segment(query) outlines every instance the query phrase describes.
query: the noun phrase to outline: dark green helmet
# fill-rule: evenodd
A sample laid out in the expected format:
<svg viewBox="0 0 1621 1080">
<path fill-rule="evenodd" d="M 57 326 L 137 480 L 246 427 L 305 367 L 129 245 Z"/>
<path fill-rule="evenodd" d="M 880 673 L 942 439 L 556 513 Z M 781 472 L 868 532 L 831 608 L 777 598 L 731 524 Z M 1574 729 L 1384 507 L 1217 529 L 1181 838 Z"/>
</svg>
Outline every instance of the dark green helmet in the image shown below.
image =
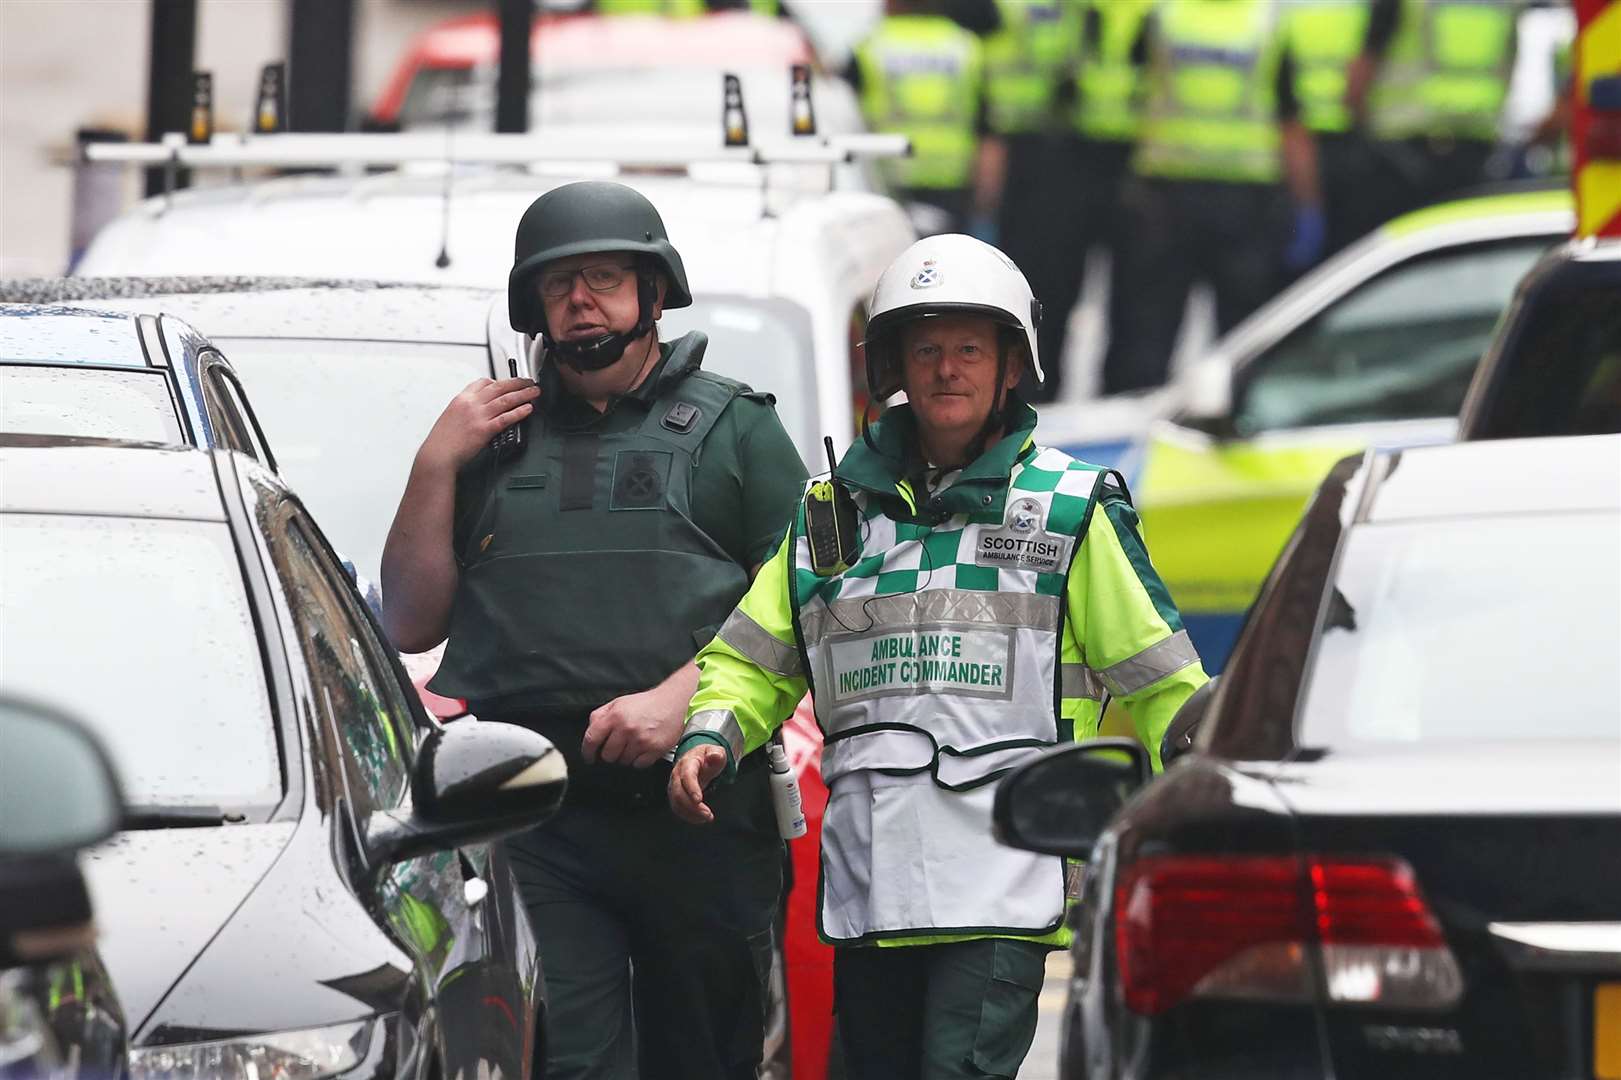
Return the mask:
<svg viewBox="0 0 1621 1080">
<path fill-rule="evenodd" d="M 535 282 L 544 265 L 559 258 L 597 252 L 630 251 L 646 258 L 663 274 L 668 282 L 664 308 L 688 307 L 692 301 L 680 255 L 670 243 L 661 216 L 646 197 L 626 185 L 607 181 L 579 181 L 556 188 L 536 198 L 520 219 L 516 233 L 514 266 L 509 277 L 509 319 L 514 330 L 537 335 L 545 332 L 544 313 Z"/>
</svg>

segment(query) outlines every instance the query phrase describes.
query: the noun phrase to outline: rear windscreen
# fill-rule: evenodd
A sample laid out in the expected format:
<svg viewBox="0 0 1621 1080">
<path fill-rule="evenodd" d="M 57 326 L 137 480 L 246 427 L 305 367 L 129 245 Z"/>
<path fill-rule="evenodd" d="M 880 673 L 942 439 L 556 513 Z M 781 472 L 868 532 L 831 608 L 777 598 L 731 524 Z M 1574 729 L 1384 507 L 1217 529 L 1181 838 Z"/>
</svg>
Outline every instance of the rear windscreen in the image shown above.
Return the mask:
<svg viewBox="0 0 1621 1080">
<path fill-rule="evenodd" d="M 186 443 L 165 376 L 157 371 L 74 368 L 29 364 L 0 366 L 0 429 L 7 433 L 109 438 L 177 444 Z"/>
</svg>

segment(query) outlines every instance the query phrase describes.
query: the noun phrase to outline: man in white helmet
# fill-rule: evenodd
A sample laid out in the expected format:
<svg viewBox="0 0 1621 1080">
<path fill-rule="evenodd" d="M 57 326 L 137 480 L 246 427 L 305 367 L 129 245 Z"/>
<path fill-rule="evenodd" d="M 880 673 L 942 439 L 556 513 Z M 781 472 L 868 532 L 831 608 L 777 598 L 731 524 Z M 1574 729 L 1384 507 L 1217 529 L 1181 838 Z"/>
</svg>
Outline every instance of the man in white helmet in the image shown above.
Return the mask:
<svg viewBox="0 0 1621 1080">
<path fill-rule="evenodd" d="M 672 810 L 694 824 L 711 820 L 704 789 L 765 742 L 809 689 L 826 738 L 822 771 L 831 793 L 823 821 L 819 932 L 835 949 L 835 1001 L 848 1072 L 854 1080 L 1015 1076 L 1034 1035 L 1045 954 L 1069 941 L 1062 919 L 1074 880 L 1063 859 L 1002 847 L 990 832 L 995 779 L 1048 746 L 1096 735 L 1106 693 L 1124 704 L 1156 763 L 1162 735 L 1176 710 L 1207 679 L 1164 586 L 1148 561 L 1124 487 L 1113 474 L 1035 443 L 1036 413 L 1013 390 L 1027 370 L 1038 380 L 1037 306 L 1024 276 L 1002 252 L 964 235 L 942 235 L 919 241 L 886 270 L 874 292 L 866 348 L 871 396 L 882 402 L 904 389 L 908 403 L 889 408 L 825 479 L 812 482 L 785 539 L 697 662 L 703 675 L 691 704 L 669 789 Z"/>
</svg>

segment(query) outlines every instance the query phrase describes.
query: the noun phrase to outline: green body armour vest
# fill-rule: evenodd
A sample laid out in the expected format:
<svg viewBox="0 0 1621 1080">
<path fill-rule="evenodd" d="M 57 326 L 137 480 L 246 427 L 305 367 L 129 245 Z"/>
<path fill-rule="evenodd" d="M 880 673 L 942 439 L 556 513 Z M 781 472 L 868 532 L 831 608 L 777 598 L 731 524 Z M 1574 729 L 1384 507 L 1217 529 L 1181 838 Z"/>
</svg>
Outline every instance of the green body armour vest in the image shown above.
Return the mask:
<svg viewBox="0 0 1621 1080">
<path fill-rule="evenodd" d="M 1281 179 L 1280 136 L 1276 115 L 1276 80 L 1282 52 L 1275 10 L 1267 0 L 1181 0 L 1157 9 L 1158 22 L 1150 73 L 1151 95 L 1133 167 L 1140 175 L 1178 179 L 1273 184 Z"/>
<path fill-rule="evenodd" d="M 1314 132 L 1336 134 L 1350 132 L 1353 117 L 1345 106 L 1346 70 L 1360 52 L 1368 21 L 1366 0 L 1299 0 L 1284 7 L 1284 28 L 1287 45 L 1295 66 L 1295 83 L 1304 127 Z"/>
<path fill-rule="evenodd" d="M 1400 25 L 1386 55 L 1370 99 L 1370 123 L 1374 136 L 1384 139 L 1436 136 L 1494 141 L 1514 59 L 1518 5 L 1497 0 L 1403 0 Z"/>
<path fill-rule="evenodd" d="M 1059 77 L 1072 66 L 1080 28 L 1077 10 L 1071 0 L 997 0 L 1003 27 L 985 39 L 984 48 L 989 128 L 1001 134 L 1022 134 L 1042 131 L 1050 123 Z"/>
<path fill-rule="evenodd" d="M 906 158 L 879 161 L 885 179 L 892 187 L 919 189 L 959 189 L 969 186 L 978 141 L 976 127 L 982 94 L 983 54 L 978 38 L 942 15 L 899 15 L 887 17 L 873 34 L 855 48 L 855 56 L 861 75 L 861 102 L 865 120 L 874 131 L 907 135 L 912 141 L 913 155 Z"/>
<path fill-rule="evenodd" d="M 521 455 L 496 469 L 464 552 L 444 661 L 431 686 L 434 692 L 475 702 L 475 711 L 589 710 L 625 694 L 649 689 L 689 662 L 748 589 L 748 573 L 691 519 L 690 483 L 705 438 L 734 398 L 752 391 L 741 383 L 698 370 L 707 338 L 695 332 L 678 340 L 666 361 L 655 398 L 641 424 L 618 431 L 611 422 L 582 431 L 561 430 L 542 413 L 532 414 Z"/>
<path fill-rule="evenodd" d="M 1093 29 L 1085 38 L 1077 72 L 1078 91 L 1075 118 L 1076 129 L 1084 138 L 1127 143 L 1137 138 L 1142 123 L 1141 76 L 1131 54 L 1146 17 L 1153 7 L 1153 0 L 1088 0 L 1085 19 Z"/>
</svg>

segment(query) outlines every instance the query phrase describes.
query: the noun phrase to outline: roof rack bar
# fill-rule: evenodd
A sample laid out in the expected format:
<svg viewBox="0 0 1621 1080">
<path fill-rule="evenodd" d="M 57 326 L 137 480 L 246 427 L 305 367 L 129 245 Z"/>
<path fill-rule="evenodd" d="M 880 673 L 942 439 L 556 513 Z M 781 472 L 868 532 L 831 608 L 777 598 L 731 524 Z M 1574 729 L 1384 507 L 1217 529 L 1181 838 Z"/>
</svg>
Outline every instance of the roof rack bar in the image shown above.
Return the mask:
<svg viewBox="0 0 1621 1080">
<path fill-rule="evenodd" d="M 87 143 L 83 149 L 87 161 L 146 165 L 171 164 L 189 168 L 392 166 L 429 163 L 521 165 L 550 162 L 597 162 L 636 166 L 681 165 L 706 162 L 733 162 L 760 165 L 783 164 L 841 164 L 864 158 L 900 157 L 910 153 L 910 143 L 904 136 L 855 134 L 792 138 L 727 148 L 708 140 L 682 137 L 627 137 L 625 133 L 575 130 L 522 134 L 458 134 L 448 149 L 442 134 L 286 134 L 264 135 L 218 134 L 207 144 L 191 145 L 168 138 L 159 143 Z"/>
</svg>

